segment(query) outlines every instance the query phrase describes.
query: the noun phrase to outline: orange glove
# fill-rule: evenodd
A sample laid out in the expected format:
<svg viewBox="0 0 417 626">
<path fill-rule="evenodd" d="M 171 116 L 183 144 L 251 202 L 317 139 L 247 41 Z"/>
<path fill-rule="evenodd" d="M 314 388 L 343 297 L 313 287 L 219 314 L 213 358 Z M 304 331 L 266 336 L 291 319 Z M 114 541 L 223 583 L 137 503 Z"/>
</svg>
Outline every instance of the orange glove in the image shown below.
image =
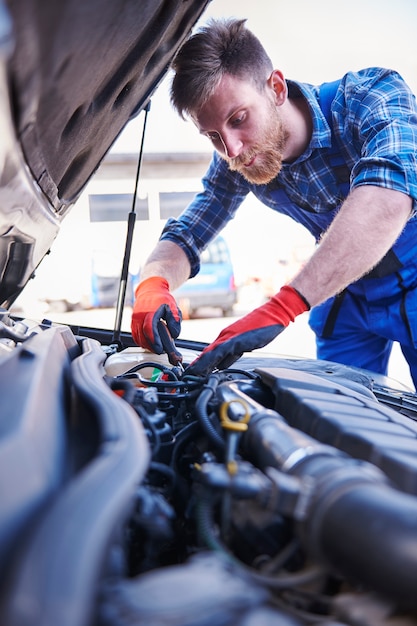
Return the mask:
<svg viewBox="0 0 417 626">
<path fill-rule="evenodd" d="M 172 338 L 177 338 L 180 332 L 182 316 L 180 311 L 174 298 L 170 292 L 167 280 L 161 277 L 157 276 L 146 279 L 139 284 L 136 290 L 131 323 L 131 330 L 134 341 L 140 346 L 157 354 L 162 354 L 164 351 L 163 341 L 160 333 L 161 327 L 160 319 L 165 321 Z"/>
<path fill-rule="evenodd" d="M 296 316 L 310 309 L 309 304 L 300 293 L 290 286 L 286 285 L 265 304 L 259 307 L 241 319 L 222 330 L 216 340 L 204 349 L 202 353 L 186 370 L 187 374 L 204 376 L 208 374 L 215 368 L 223 369 L 228 367 L 238 359 L 244 352 L 265 346 L 283 331 Z"/>
</svg>

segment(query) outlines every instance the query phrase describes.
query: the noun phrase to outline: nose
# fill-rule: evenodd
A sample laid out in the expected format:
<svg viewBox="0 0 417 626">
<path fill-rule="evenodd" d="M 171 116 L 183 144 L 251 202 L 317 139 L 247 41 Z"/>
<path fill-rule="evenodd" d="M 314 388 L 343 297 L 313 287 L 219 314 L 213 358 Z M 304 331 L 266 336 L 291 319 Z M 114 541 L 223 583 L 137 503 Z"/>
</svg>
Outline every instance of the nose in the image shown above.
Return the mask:
<svg viewBox="0 0 417 626">
<path fill-rule="evenodd" d="M 222 138 L 222 142 L 225 153 L 228 158 L 236 158 L 241 152 L 243 147 L 243 143 L 239 137 L 236 132 L 230 131 L 232 132 L 227 132 L 223 133 Z"/>
</svg>

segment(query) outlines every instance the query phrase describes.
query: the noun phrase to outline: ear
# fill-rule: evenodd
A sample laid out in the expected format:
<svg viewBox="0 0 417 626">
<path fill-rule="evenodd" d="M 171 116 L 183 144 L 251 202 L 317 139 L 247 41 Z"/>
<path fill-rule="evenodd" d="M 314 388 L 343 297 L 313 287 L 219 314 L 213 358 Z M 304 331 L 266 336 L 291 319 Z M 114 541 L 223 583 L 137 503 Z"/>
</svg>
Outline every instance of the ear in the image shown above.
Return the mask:
<svg viewBox="0 0 417 626">
<path fill-rule="evenodd" d="M 273 70 L 267 82 L 271 89 L 274 91 L 275 95 L 276 104 L 279 106 L 283 104 L 287 97 L 287 85 L 283 73 L 279 70 Z"/>
</svg>

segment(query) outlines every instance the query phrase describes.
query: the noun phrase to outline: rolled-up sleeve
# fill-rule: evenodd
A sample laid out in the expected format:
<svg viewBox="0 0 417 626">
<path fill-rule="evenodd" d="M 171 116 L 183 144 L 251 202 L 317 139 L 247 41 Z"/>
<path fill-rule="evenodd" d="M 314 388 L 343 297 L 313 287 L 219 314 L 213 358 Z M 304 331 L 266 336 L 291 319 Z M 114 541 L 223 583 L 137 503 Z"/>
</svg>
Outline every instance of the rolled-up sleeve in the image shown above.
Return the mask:
<svg viewBox="0 0 417 626">
<path fill-rule="evenodd" d="M 398 73 L 388 70 L 382 70 L 370 79 L 371 85 L 364 80 L 359 86 L 347 83 L 345 87 L 345 101 L 347 112 L 345 119 L 345 129 L 353 129 L 351 136 L 353 140 L 352 149 L 356 144 L 360 157 L 353 166 L 351 174 L 351 188 L 362 185 L 372 185 L 381 186 L 403 192 L 413 198 L 415 205 L 417 200 L 417 110 L 415 97 L 407 85 Z"/>
</svg>

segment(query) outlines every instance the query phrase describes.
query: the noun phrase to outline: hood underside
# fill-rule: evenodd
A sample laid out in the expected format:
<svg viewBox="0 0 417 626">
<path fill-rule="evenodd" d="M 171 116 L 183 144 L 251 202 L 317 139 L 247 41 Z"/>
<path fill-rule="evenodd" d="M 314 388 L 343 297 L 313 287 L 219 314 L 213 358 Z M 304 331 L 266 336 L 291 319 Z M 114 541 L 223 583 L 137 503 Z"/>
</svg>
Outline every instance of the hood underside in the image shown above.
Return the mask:
<svg viewBox="0 0 417 626">
<path fill-rule="evenodd" d="M 4 143 L 0 150 L 0 303 L 6 307 L 12 303 L 49 248 L 57 234 L 62 217 L 74 202 L 128 121 L 142 110 L 167 71 L 174 55 L 210 0 L 83 0 L 61 0 L 55 3 L 48 0 L 8 0 L 7 4 L 0 4 L 0 126 Z"/>
</svg>

